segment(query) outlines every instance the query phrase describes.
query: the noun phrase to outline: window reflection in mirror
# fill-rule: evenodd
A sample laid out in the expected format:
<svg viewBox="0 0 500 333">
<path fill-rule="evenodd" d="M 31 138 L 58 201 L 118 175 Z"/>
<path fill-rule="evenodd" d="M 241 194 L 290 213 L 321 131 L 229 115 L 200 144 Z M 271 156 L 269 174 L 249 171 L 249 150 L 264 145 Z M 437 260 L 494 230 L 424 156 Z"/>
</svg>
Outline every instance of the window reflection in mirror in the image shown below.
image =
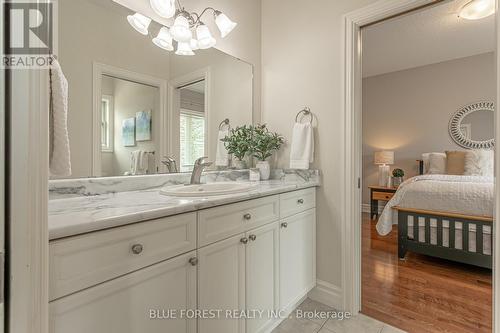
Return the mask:
<svg viewBox="0 0 500 333">
<path fill-rule="evenodd" d="M 205 129 L 206 125 L 205 117 L 206 113 L 205 104 L 205 80 L 191 84 L 180 89 L 180 160 L 181 172 L 191 171 L 193 168 L 195 160 L 202 156 L 206 155 L 206 133 Z"/>
</svg>

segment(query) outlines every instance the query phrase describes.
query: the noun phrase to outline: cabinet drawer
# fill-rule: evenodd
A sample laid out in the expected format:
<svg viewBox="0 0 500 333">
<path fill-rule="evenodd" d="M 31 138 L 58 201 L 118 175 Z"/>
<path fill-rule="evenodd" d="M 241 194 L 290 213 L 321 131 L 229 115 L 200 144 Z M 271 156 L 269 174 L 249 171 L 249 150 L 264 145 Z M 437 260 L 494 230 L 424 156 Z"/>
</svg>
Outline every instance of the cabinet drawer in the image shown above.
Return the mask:
<svg viewBox="0 0 500 333">
<path fill-rule="evenodd" d="M 389 201 L 394 195 L 394 193 L 386 192 L 378 192 L 374 191 L 372 195 L 373 200 L 378 200 Z"/>
<path fill-rule="evenodd" d="M 201 247 L 238 234 L 268 223 L 275 221 L 279 219 L 279 196 L 271 196 L 254 200 L 223 206 L 200 211 L 198 215 L 198 246 Z"/>
<path fill-rule="evenodd" d="M 291 192 L 280 195 L 280 217 L 283 218 L 302 212 L 315 207 L 315 195 L 316 191 L 314 187 L 307 189 Z"/>
<path fill-rule="evenodd" d="M 100 283 L 192 250 L 196 249 L 196 213 L 190 213 L 136 224 L 54 241 L 49 243 L 50 261 L 50 284 L 49 295 L 52 300 Z"/>
</svg>

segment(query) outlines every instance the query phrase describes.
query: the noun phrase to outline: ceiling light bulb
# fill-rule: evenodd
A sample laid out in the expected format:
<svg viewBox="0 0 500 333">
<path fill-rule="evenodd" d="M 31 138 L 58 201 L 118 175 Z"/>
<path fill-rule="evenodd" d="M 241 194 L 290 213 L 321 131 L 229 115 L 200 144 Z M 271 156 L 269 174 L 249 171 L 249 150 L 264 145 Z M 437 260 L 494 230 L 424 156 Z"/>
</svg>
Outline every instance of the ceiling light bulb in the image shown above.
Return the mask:
<svg viewBox="0 0 500 333">
<path fill-rule="evenodd" d="M 199 45 L 197 40 L 193 38 L 192 40 L 191 38 L 190 45 L 191 49 L 193 50 L 197 50 L 199 49 Z"/>
<path fill-rule="evenodd" d="M 155 13 L 164 18 L 170 18 L 174 16 L 176 11 L 175 4 L 175 0 L 150 0 L 150 4 Z"/>
<path fill-rule="evenodd" d="M 140 33 L 144 35 L 148 35 L 148 29 L 151 22 L 151 19 L 139 13 L 135 13 L 134 15 L 129 15 L 128 14 L 127 19 L 131 26 Z"/>
<path fill-rule="evenodd" d="M 459 17 L 470 20 L 476 20 L 484 18 L 491 15 L 495 13 L 495 0 L 472 0 L 460 9 Z"/>
<path fill-rule="evenodd" d="M 196 32 L 198 43 L 198 47 L 201 49 L 207 49 L 212 47 L 216 45 L 216 41 L 213 37 L 209 29 L 206 25 L 202 24 L 197 27 Z"/>
<path fill-rule="evenodd" d="M 176 50 L 175 54 L 185 56 L 190 56 L 195 55 L 195 54 L 192 50 L 189 42 L 179 42 L 177 48 L 177 52 Z"/>
<path fill-rule="evenodd" d="M 175 20 L 173 25 L 170 30 L 171 36 L 172 34 L 173 39 L 179 42 L 189 42 L 192 38 L 192 32 L 191 32 L 188 19 L 183 15 L 178 15 Z"/>
<path fill-rule="evenodd" d="M 238 24 L 234 22 L 229 19 L 226 15 L 219 11 L 216 12 L 216 17 L 215 21 L 221 33 L 221 37 L 223 38 L 227 36 L 237 25 Z"/>
<path fill-rule="evenodd" d="M 172 37 L 167 27 L 162 27 L 159 32 L 157 36 L 153 39 L 153 43 L 157 46 L 165 50 L 169 51 L 173 51 L 174 49 L 172 43 Z"/>
</svg>

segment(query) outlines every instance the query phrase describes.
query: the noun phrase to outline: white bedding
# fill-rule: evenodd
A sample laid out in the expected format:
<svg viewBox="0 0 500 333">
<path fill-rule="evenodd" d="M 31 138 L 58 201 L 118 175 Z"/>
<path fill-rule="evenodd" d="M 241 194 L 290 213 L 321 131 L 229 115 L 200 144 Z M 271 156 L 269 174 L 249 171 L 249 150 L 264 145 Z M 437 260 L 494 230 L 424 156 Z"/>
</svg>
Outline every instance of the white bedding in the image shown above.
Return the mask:
<svg viewBox="0 0 500 333">
<path fill-rule="evenodd" d="M 493 177 L 473 176 L 439 175 L 423 175 L 411 178 L 401 184 L 394 196 L 386 205 L 380 217 L 376 227 L 377 231 L 380 235 L 386 235 L 391 232 L 393 224 L 397 224 L 397 211 L 392 209 L 395 206 L 444 212 L 456 213 L 468 215 L 493 217 L 494 195 Z"/>
</svg>

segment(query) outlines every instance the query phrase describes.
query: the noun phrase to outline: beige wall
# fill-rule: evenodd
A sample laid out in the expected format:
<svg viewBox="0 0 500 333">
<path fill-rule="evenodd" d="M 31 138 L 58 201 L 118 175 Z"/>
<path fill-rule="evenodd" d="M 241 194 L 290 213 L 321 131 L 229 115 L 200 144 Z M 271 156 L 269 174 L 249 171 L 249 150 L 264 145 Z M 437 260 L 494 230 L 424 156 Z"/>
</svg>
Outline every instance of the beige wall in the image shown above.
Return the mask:
<svg viewBox="0 0 500 333">
<path fill-rule="evenodd" d="M 363 81 L 363 203 L 369 203 L 369 192 L 366 186 L 378 183 L 378 167 L 373 164 L 373 152 L 380 150 L 395 150 L 395 164 L 391 168 L 402 168 L 408 178 L 418 174 L 418 166 L 416 160 L 421 158 L 421 154 L 427 152 L 461 149 L 448 135 L 448 124 L 451 117 L 461 106 L 482 100 L 495 101 L 496 80 L 495 75 L 495 59 L 493 53 L 479 55 L 366 78 Z"/>
<path fill-rule="evenodd" d="M 262 86 L 262 117 L 272 130 L 277 131 L 290 138 L 293 124 L 296 113 L 306 105 L 310 107 L 316 116 L 319 124 L 316 133 L 316 154 L 313 168 L 321 169 L 323 177 L 323 186 L 318 190 L 317 205 L 318 218 L 317 231 L 317 278 L 341 287 L 341 250 L 340 243 L 341 225 L 340 221 L 342 177 L 341 172 L 342 163 L 343 117 L 341 107 L 342 96 L 341 83 L 343 79 L 342 56 L 342 26 L 344 14 L 374 2 L 374 0 L 354 0 L 346 1 L 316 0 L 313 4 L 309 1 L 289 0 L 285 2 L 281 0 L 264 0 L 262 4 L 262 65 L 263 69 Z M 278 166 L 286 168 L 289 164 L 289 144 L 279 155 Z"/>
</svg>

